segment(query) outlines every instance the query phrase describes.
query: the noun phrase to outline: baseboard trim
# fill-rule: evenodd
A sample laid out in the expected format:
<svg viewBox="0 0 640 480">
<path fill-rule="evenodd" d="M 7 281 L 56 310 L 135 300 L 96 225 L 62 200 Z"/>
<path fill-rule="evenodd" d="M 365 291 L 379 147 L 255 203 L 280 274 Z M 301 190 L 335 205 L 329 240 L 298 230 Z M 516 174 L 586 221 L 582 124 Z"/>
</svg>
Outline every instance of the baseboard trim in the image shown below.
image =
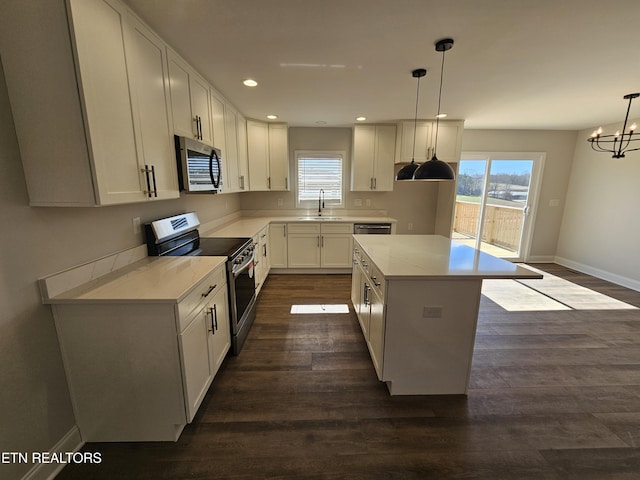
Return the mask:
<svg viewBox="0 0 640 480">
<path fill-rule="evenodd" d="M 51 453 L 77 452 L 84 446 L 84 442 L 77 427 L 75 425 L 48 451 Z M 53 480 L 58 473 L 63 469 L 66 464 L 62 463 L 40 463 L 33 466 L 21 480 Z"/>
<path fill-rule="evenodd" d="M 627 277 L 622 276 L 584 264 L 561 257 L 555 257 L 555 263 L 566 267 L 616 284 L 640 292 L 640 281 L 635 280 Z"/>
<path fill-rule="evenodd" d="M 555 263 L 555 257 L 553 256 L 548 256 L 541 255 L 537 256 L 530 256 L 526 259 L 524 263 Z"/>
</svg>

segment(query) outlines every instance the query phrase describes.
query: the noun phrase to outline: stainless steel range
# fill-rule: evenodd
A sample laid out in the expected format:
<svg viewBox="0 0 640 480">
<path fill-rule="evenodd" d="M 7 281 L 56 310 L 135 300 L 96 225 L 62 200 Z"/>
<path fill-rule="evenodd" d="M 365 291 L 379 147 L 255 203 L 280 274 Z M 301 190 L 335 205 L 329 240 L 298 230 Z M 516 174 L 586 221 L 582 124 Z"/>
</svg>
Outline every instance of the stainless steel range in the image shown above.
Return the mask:
<svg viewBox="0 0 640 480">
<path fill-rule="evenodd" d="M 255 303 L 254 246 L 251 238 L 200 237 L 198 229 L 200 223 L 195 212 L 191 212 L 157 220 L 145 225 L 146 242 L 149 256 L 182 256 L 186 255 L 205 256 L 227 256 L 226 264 L 232 339 L 231 351 L 235 356 L 239 353 L 255 318 Z"/>
</svg>

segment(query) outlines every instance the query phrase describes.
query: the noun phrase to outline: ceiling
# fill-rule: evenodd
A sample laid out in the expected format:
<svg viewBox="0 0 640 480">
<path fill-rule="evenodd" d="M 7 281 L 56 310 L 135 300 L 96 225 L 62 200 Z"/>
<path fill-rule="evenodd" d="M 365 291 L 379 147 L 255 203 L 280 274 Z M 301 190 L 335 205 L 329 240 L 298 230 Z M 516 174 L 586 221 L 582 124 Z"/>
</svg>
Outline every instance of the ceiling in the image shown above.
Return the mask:
<svg viewBox="0 0 640 480">
<path fill-rule="evenodd" d="M 124 0 L 247 117 L 262 119 L 269 113 L 292 126 L 341 126 L 352 125 L 360 114 L 371 123 L 414 117 L 417 80 L 410 73 L 421 66 L 429 71 L 420 82 L 419 118 L 435 118 L 442 54 L 435 51 L 434 42 L 447 36 L 455 40 L 454 48 L 446 53 L 442 107 L 449 119 L 465 119 L 466 129 L 543 129 L 576 130 L 623 121 L 627 105 L 624 94 L 640 91 L 640 37 L 637 32 L 640 17 L 640 1 L 634 0 L 372 0 Z M 242 80 L 253 77 L 259 84 L 255 89 L 243 86 Z M 632 107 L 631 117 L 640 117 L 640 101 Z"/>
</svg>

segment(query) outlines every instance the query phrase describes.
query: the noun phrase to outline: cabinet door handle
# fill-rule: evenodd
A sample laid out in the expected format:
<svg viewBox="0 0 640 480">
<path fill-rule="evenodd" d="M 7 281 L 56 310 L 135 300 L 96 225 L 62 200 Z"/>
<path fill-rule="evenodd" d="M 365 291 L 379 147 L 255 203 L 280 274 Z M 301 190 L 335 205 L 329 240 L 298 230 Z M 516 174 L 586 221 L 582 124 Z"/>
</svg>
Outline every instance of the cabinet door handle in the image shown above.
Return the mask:
<svg viewBox="0 0 640 480">
<path fill-rule="evenodd" d="M 267 178 L 268 189 L 271 189 L 271 184 L 270 177 Z"/>
<path fill-rule="evenodd" d="M 321 236 L 321 247 L 324 248 L 324 236 Z"/>
<path fill-rule="evenodd" d="M 157 197 L 157 190 L 155 172 L 155 166 L 152 165 L 150 169 L 148 165 L 145 165 L 144 168 L 141 168 L 140 171 L 145 174 L 147 189 L 143 192 L 150 198 L 153 196 Z M 151 187 L 151 183 L 153 183 L 153 190 Z M 151 172 L 152 177 L 148 176 Z"/>
<path fill-rule="evenodd" d="M 287 235 L 287 226 L 285 223 L 283 226 L 283 234 L 285 238 Z"/>
<path fill-rule="evenodd" d="M 217 315 L 217 304 L 214 304 L 213 309 L 214 316 L 214 320 L 215 330 L 219 329 L 218 328 Z"/>
<path fill-rule="evenodd" d="M 208 297 L 211 292 L 217 287 L 217 284 L 212 285 L 214 286 L 210 286 L 207 292 L 202 294 L 203 299 L 204 298 Z"/>
<path fill-rule="evenodd" d="M 202 121 L 200 116 L 198 116 L 198 131 L 199 139 L 201 140 L 203 139 L 202 128 Z"/>
<path fill-rule="evenodd" d="M 368 291 L 370 287 L 369 286 L 366 282 L 364 285 L 364 291 L 363 300 L 365 305 L 369 305 Z"/>
<path fill-rule="evenodd" d="M 288 184 L 288 179 L 289 178 L 285 177 L 285 190 L 288 190 L 289 189 Z"/>
<path fill-rule="evenodd" d="M 320 236 L 317 236 L 317 247 L 320 247 Z"/>
<path fill-rule="evenodd" d="M 373 179 L 373 188 L 374 190 L 377 189 L 377 179 L 375 176 Z"/>
<path fill-rule="evenodd" d="M 263 257 L 267 257 L 267 247 L 265 243 L 263 246 Z"/>
<path fill-rule="evenodd" d="M 244 175 L 241 175 L 240 178 L 240 189 L 243 190 L 244 190 Z"/>
<path fill-rule="evenodd" d="M 152 180 L 153 184 L 153 191 L 154 197 L 157 197 L 158 196 L 157 191 L 156 178 L 155 171 L 155 167 L 153 164 L 151 167 Z"/>
</svg>

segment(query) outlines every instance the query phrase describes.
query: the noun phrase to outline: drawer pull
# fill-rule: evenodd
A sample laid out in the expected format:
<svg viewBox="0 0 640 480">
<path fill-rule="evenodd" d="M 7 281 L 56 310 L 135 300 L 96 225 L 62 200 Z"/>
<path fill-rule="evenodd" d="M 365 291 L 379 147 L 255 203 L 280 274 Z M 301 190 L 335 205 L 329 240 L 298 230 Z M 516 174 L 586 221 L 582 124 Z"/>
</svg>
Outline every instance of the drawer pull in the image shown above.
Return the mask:
<svg viewBox="0 0 640 480">
<path fill-rule="evenodd" d="M 217 287 L 217 284 L 212 285 L 214 286 L 210 286 L 207 292 L 202 294 L 203 299 L 204 298 L 208 297 L 211 292 Z"/>
</svg>

